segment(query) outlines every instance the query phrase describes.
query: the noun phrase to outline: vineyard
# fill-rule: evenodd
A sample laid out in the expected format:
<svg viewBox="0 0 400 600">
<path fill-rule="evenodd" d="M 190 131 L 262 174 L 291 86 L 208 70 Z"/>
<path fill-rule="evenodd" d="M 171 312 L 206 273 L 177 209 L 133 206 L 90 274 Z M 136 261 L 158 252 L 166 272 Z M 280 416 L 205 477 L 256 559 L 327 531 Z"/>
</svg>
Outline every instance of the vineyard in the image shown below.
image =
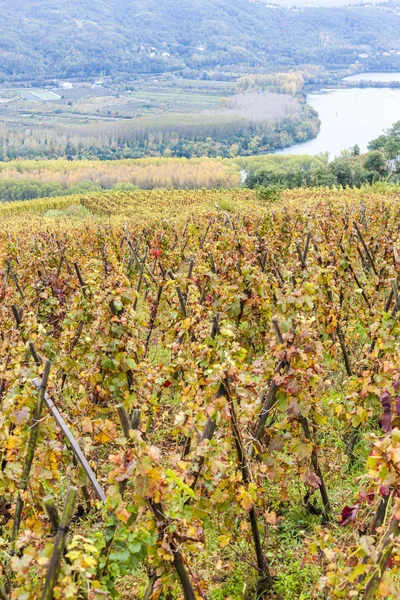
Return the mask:
<svg viewBox="0 0 400 600">
<path fill-rule="evenodd" d="M 1 600 L 138 598 L 171 600 L 385 598 L 400 597 L 400 294 L 400 193 L 368 188 L 359 190 L 287 190 L 276 203 L 263 203 L 253 191 L 190 191 L 113 192 L 1 204 L 0 259 L 0 596 Z"/>
</svg>

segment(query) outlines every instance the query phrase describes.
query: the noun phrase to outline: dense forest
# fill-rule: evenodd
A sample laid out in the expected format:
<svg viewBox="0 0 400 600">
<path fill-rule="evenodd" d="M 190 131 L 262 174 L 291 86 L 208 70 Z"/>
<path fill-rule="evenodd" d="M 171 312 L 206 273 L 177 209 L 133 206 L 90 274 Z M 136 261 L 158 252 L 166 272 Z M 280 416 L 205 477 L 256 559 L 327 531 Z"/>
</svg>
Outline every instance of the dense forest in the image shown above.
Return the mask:
<svg viewBox="0 0 400 600">
<path fill-rule="evenodd" d="M 193 3 L 182 0 L 114 0 L 111 4 L 105 0 L 72 0 L 67 4 L 61 0 L 0 0 L 0 42 L 1 60 L 0 77 L 5 80 L 87 77 L 106 75 L 124 78 L 146 73 L 193 70 L 206 72 L 216 67 L 283 68 L 313 63 L 332 69 L 345 68 L 359 60 L 359 54 L 366 54 L 365 65 L 386 70 L 400 68 L 400 39 L 398 35 L 399 21 L 395 4 L 382 7 L 365 6 L 295 9 L 268 6 L 264 3 L 247 0 L 199 0 Z"/>
</svg>

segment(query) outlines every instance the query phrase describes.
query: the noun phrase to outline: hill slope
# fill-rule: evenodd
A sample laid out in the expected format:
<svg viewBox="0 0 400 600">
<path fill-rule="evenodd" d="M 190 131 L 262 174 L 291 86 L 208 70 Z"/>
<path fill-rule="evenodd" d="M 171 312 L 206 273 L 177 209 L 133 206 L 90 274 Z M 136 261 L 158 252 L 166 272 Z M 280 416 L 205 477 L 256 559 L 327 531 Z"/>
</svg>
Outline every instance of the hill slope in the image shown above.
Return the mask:
<svg viewBox="0 0 400 600">
<path fill-rule="evenodd" d="M 165 191 L 95 194 L 83 197 L 51 199 L 0 206 L 0 364 L 2 548 L 18 548 L 8 565 L 8 579 L 0 572 L 0 586 L 7 586 L 11 598 L 40 598 L 43 589 L 55 589 L 59 598 L 90 597 L 130 600 L 160 593 L 173 599 L 196 598 L 243 600 L 246 589 L 248 598 L 313 598 L 362 598 L 400 598 L 399 469 L 400 442 L 399 419 L 400 329 L 398 291 L 400 244 L 398 191 L 388 188 L 292 190 L 268 209 L 252 191 Z M 53 551 L 54 526 L 44 507 L 61 506 L 67 493 L 71 503 L 66 556 L 61 556 L 53 583 L 47 573 Z M 80 448 L 77 465 L 64 434 Z M 379 593 L 367 592 L 383 576 Z M 383 548 L 384 564 L 376 548 Z"/>
<path fill-rule="evenodd" d="M 279 66 L 291 66 L 303 63 L 313 63 L 335 68 L 346 66 L 357 60 L 360 53 L 365 52 L 371 56 L 378 52 L 400 49 L 399 28 L 400 20 L 395 11 L 374 7 L 312 8 L 296 11 L 283 8 L 271 8 L 261 3 L 248 0 L 116 0 L 112 3 L 102 0 L 16 0 L 10 5 L 9 0 L 0 0 L 0 28 L 1 76 L 5 79 L 27 77 L 64 77 L 126 74 L 133 75 L 139 72 L 159 72 L 186 68 L 205 69 L 218 65 Z M 399 57 L 385 57 L 392 68 Z"/>
</svg>

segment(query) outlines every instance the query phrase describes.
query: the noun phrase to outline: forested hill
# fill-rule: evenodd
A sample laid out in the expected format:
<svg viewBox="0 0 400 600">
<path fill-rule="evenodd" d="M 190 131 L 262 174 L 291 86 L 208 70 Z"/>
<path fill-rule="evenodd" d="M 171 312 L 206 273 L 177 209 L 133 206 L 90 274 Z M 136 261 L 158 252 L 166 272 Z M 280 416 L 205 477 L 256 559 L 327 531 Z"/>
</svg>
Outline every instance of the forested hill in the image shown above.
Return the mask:
<svg viewBox="0 0 400 600">
<path fill-rule="evenodd" d="M 267 6 L 262 2 L 247 0 L 20 0 L 0 0 L 0 77 L 4 80 L 23 78 L 93 76 L 103 74 L 133 75 L 141 72 L 152 73 L 189 68 L 203 70 L 233 65 L 288 67 L 305 63 L 319 64 L 329 68 L 341 68 L 360 60 L 359 54 L 368 54 L 363 60 L 370 67 L 393 69 L 400 66 L 400 35 L 400 19 L 394 7 L 362 7 L 312 8 L 297 10 Z"/>
</svg>

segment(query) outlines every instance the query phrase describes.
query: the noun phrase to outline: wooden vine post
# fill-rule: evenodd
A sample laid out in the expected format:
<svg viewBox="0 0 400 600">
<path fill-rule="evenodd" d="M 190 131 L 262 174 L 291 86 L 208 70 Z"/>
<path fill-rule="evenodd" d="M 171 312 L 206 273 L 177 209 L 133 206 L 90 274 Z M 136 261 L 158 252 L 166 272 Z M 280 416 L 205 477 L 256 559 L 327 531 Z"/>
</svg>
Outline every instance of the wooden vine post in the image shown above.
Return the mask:
<svg viewBox="0 0 400 600">
<path fill-rule="evenodd" d="M 58 526 L 52 553 L 49 565 L 44 588 L 41 598 L 41 600 L 53 600 L 53 592 L 56 585 L 63 555 L 66 543 L 66 539 L 72 518 L 77 495 L 77 488 L 70 486 L 67 496 L 62 515 Z"/>
<path fill-rule="evenodd" d="M 271 589 L 273 581 L 268 562 L 264 554 L 262 547 L 256 509 L 253 505 L 249 511 L 249 518 L 255 550 L 259 577 L 257 584 L 257 594 L 260 598 Z M 252 481 L 250 468 L 239 428 L 233 399 L 228 388 L 227 393 L 231 418 L 231 425 L 243 481 L 247 488 Z"/>
<path fill-rule="evenodd" d="M 0 599 L 3 600 L 9 600 L 9 598 L 6 592 L 2 586 L 0 586 Z"/>
<path fill-rule="evenodd" d="M 11 543 L 10 554 L 14 553 L 15 542 L 19 532 L 21 521 L 23 507 L 24 503 L 23 496 L 27 489 L 29 477 L 33 461 L 38 438 L 40 421 L 41 420 L 44 398 L 49 378 L 51 362 L 46 360 L 40 388 L 38 401 L 34 412 L 26 456 L 17 499 L 11 539 Z"/>
<path fill-rule="evenodd" d="M 382 542 L 382 549 L 379 556 L 372 575 L 367 584 L 361 600 L 375 600 L 379 585 L 381 581 L 392 553 L 393 547 L 400 530 L 400 521 L 395 516 L 390 527 Z"/>
<path fill-rule="evenodd" d="M 106 501 L 106 496 L 86 458 L 64 420 L 55 404 L 46 391 L 45 390 L 43 397 L 44 401 L 54 417 L 64 436 L 72 453 L 75 462 L 80 464 L 84 471 L 98 499 L 102 501 L 104 505 Z M 41 386 L 41 379 L 34 379 L 33 382 L 37 390 L 40 390 Z"/>
</svg>

